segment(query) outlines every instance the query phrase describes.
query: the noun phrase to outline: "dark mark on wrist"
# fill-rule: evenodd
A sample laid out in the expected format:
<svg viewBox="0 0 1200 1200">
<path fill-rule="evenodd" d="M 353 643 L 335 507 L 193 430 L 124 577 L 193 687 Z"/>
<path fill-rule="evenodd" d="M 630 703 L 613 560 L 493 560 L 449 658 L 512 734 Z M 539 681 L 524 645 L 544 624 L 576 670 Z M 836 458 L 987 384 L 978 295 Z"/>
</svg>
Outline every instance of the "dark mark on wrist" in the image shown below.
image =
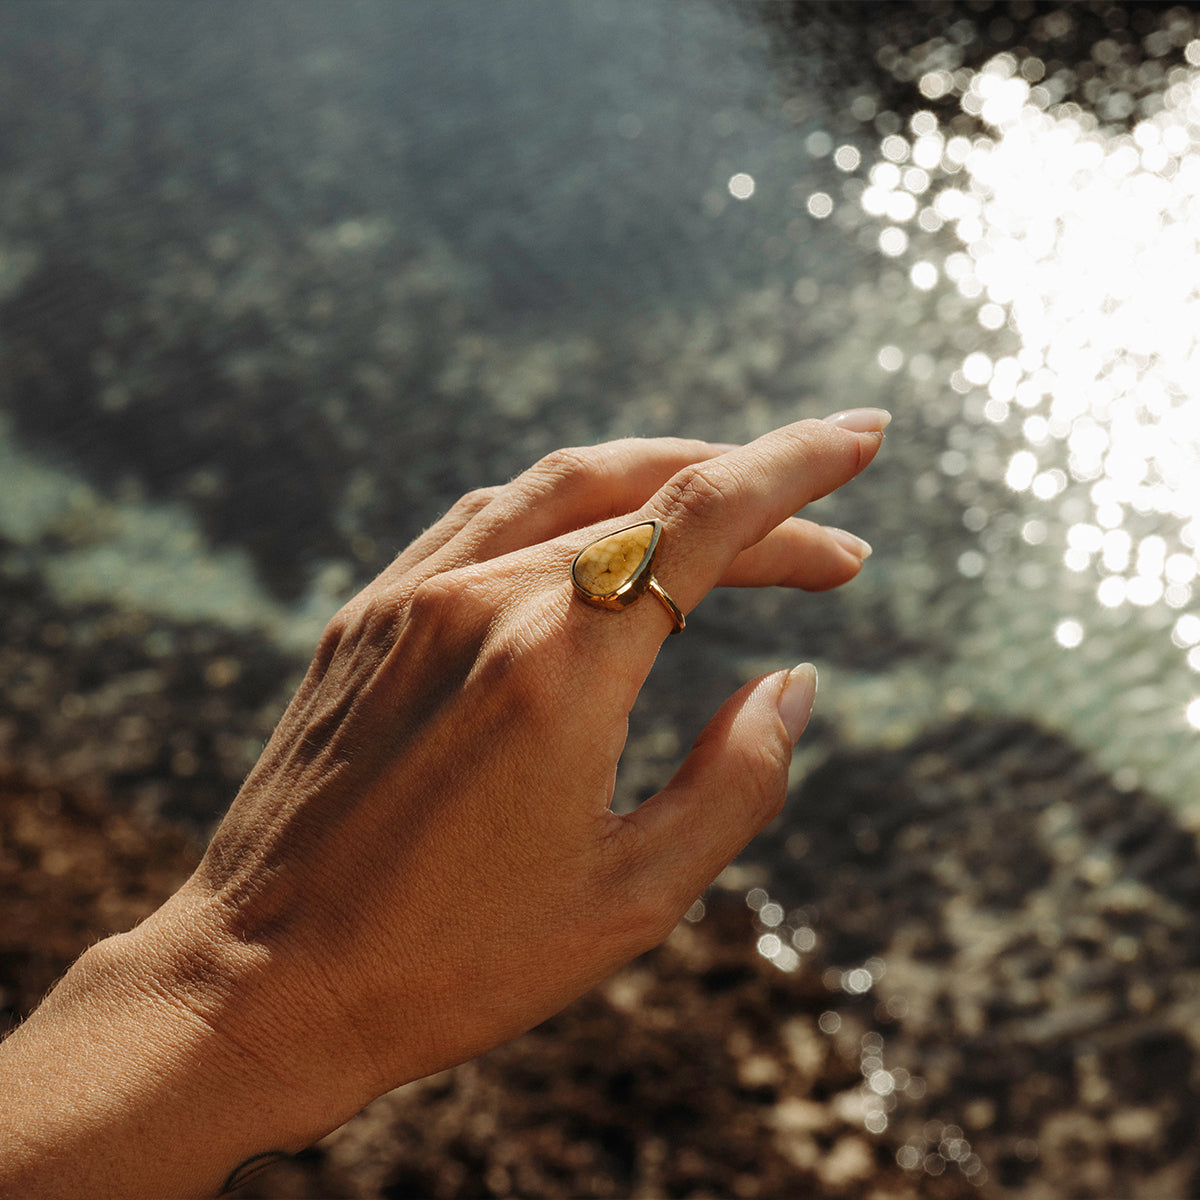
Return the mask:
<svg viewBox="0 0 1200 1200">
<path fill-rule="evenodd" d="M 255 1155 L 243 1162 L 232 1171 L 221 1188 L 218 1196 L 227 1196 L 269 1167 L 289 1157 L 285 1151 L 270 1151 Z"/>
</svg>

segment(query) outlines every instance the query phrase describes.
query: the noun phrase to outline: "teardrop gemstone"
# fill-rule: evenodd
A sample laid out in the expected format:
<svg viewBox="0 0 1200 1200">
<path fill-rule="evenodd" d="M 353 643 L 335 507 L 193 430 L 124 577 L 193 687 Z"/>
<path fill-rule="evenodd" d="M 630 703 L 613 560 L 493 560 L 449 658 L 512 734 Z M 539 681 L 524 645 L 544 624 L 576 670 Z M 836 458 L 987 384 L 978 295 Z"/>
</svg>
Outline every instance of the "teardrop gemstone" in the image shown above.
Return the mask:
<svg viewBox="0 0 1200 1200">
<path fill-rule="evenodd" d="M 586 598 L 594 600 L 613 599 L 626 588 L 632 593 L 630 599 L 642 592 L 645 587 L 630 587 L 644 580 L 648 583 L 648 570 L 661 526 L 656 520 L 629 527 L 597 540 L 579 552 L 572 564 L 571 573 L 574 586 Z"/>
</svg>

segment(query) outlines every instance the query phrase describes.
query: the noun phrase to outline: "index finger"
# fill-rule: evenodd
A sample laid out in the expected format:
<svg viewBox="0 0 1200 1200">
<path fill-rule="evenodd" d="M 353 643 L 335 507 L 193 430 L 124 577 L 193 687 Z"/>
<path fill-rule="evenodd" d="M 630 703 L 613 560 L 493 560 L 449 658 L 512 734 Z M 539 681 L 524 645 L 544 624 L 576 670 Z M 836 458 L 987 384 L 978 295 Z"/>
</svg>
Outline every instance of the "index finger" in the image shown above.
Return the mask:
<svg viewBox="0 0 1200 1200">
<path fill-rule="evenodd" d="M 716 585 L 738 554 L 759 542 L 777 526 L 813 500 L 828 494 L 860 473 L 876 456 L 890 415 L 880 410 L 862 410 L 848 428 L 834 420 L 805 420 L 786 426 L 716 458 L 690 464 L 676 473 L 642 510 L 647 519 L 658 518 L 664 526 L 655 565 L 655 576 L 686 614 Z"/>
</svg>

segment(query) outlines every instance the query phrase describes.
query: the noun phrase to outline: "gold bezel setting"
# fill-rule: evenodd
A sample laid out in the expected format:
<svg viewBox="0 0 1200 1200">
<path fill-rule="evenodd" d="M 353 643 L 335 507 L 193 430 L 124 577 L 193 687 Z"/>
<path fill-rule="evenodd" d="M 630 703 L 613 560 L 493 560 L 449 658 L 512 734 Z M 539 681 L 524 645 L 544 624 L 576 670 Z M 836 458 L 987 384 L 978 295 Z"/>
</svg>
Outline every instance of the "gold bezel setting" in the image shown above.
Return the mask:
<svg viewBox="0 0 1200 1200">
<path fill-rule="evenodd" d="M 636 522 L 607 534 L 583 547 L 572 560 L 570 572 L 572 584 L 577 596 L 590 605 L 614 611 L 625 609 L 648 592 L 652 592 L 668 611 L 674 625 L 673 634 L 684 629 L 685 619 L 678 607 L 654 577 L 652 570 L 663 526 L 657 518 Z M 595 547 L 647 526 L 651 528 L 650 538 L 639 562 L 627 579 L 612 591 L 599 593 L 587 587 L 579 578 L 578 568 L 580 563 Z"/>
</svg>

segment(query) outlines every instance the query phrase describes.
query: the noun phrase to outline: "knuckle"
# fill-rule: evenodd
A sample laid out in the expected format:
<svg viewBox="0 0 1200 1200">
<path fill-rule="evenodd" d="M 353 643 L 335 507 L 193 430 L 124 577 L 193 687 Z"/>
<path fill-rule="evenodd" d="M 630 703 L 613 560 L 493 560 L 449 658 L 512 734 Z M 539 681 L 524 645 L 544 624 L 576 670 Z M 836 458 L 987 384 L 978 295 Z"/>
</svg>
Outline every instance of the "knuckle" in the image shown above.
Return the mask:
<svg viewBox="0 0 1200 1200">
<path fill-rule="evenodd" d="M 537 630 L 513 623 L 505 623 L 493 627 L 475 669 L 475 679 L 485 693 L 501 697 L 511 712 L 525 719 L 535 717 L 538 724 L 548 729 L 561 717 L 561 697 L 556 686 L 558 675 L 545 652 L 545 643 Z"/>
<path fill-rule="evenodd" d="M 321 677 L 327 672 L 340 647 L 345 644 L 351 628 L 351 617 L 344 606 L 327 623 L 318 642 L 312 664 Z"/>
<path fill-rule="evenodd" d="M 375 594 L 368 590 L 353 599 L 336 612 L 326 625 L 318 642 L 313 663 L 319 677 L 324 677 L 338 657 L 347 660 L 391 643 L 399 623 L 398 603 L 394 598 L 385 594 Z"/>
<path fill-rule="evenodd" d="M 393 640 L 401 622 L 401 603 L 398 597 L 385 593 L 368 597 L 357 615 L 356 625 L 360 631 L 360 638 L 368 643 L 381 642 L 389 642 Z"/>
<path fill-rule="evenodd" d="M 490 657 L 498 654 L 502 662 L 510 655 L 516 659 L 516 650 L 508 651 L 501 615 L 504 605 L 503 590 L 489 574 L 473 566 L 444 572 L 423 580 L 409 593 L 404 614 L 404 633 L 413 648 L 420 647 L 419 655 L 433 654 L 441 661 L 455 660 L 464 677 L 482 671 Z M 475 661 L 473 666 L 468 666 L 467 659 Z M 501 672 L 501 664 L 497 664 L 496 671 Z"/>
<path fill-rule="evenodd" d="M 459 625 L 471 610 L 471 592 L 457 577 L 456 572 L 445 572 L 422 580 L 414 586 L 407 598 L 405 609 L 406 624 L 422 629 L 440 629 Z"/>
<path fill-rule="evenodd" d="M 457 500 L 450 511 L 451 515 L 467 520 L 481 512 L 491 504 L 501 490 L 497 487 L 489 486 L 474 489 L 466 493 Z"/>
<path fill-rule="evenodd" d="M 511 639 L 502 637 L 492 640 L 480 656 L 474 672 L 476 683 L 485 695 L 503 698 L 504 707 L 526 718 L 531 710 L 540 706 L 540 698 L 544 690 L 544 682 L 530 666 L 529 659 Z"/>
<path fill-rule="evenodd" d="M 533 473 L 552 490 L 558 490 L 564 487 L 585 488 L 597 481 L 601 473 L 599 465 L 591 451 L 587 448 L 569 447 L 555 450 L 541 459 L 533 469 Z"/>
<path fill-rule="evenodd" d="M 344 606 L 335 613 L 326 624 L 318 644 L 318 652 L 330 657 L 350 631 L 351 619 L 347 607 Z"/>
<path fill-rule="evenodd" d="M 730 478 L 727 468 L 709 462 L 690 464 L 677 473 L 667 485 L 666 498 L 668 505 L 686 515 L 698 517 L 708 516 L 728 502 L 734 490 L 734 481 Z"/>
</svg>

